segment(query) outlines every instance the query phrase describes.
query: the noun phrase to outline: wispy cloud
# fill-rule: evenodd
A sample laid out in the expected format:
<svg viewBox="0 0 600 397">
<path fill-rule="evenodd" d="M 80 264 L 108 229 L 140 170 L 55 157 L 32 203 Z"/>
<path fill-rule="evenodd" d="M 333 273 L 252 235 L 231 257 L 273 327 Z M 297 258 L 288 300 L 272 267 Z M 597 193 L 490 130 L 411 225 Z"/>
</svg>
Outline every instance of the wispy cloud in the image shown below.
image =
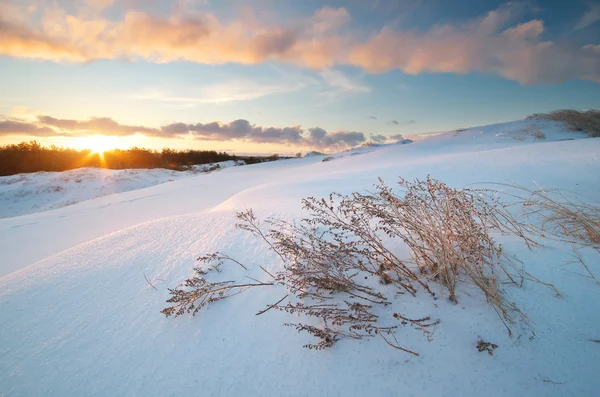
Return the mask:
<svg viewBox="0 0 600 397">
<path fill-rule="evenodd" d="M 178 87 L 176 91 L 187 95 L 173 95 L 173 87 L 163 87 L 149 88 L 129 96 L 134 99 L 159 101 L 182 107 L 191 107 L 202 104 L 253 100 L 271 95 L 296 92 L 309 88 L 317 91 L 320 95 L 335 99 L 349 95 L 370 92 L 370 88 L 363 84 L 359 78 L 347 76 L 340 71 L 331 69 L 315 74 L 288 72 L 278 68 L 273 68 L 275 74 L 268 79 L 262 78 L 251 79 L 247 78 L 233 78 L 222 82 L 196 87 Z"/>
<path fill-rule="evenodd" d="M 367 86 L 358 78 L 352 78 L 337 70 L 331 69 L 327 69 L 319 73 L 319 75 L 324 83 L 324 88 L 321 92 L 321 94 L 331 97 L 338 97 L 344 95 L 367 93 L 372 90 Z"/>
<path fill-rule="evenodd" d="M 139 93 L 131 95 L 131 98 L 145 100 L 151 100 L 182 105 L 183 106 L 192 106 L 209 103 L 220 103 L 258 99 L 269 95 L 299 91 L 307 87 L 308 83 L 301 81 L 280 82 L 275 84 L 247 79 L 235 79 L 225 82 L 200 87 L 194 90 L 184 89 L 177 91 L 195 91 L 194 95 L 184 96 L 178 95 L 174 95 L 167 89 L 152 89 Z"/>
<path fill-rule="evenodd" d="M 542 20 L 523 21 L 522 5 L 512 2 L 480 17 L 454 24 L 436 25 L 425 31 L 403 30 L 387 26 L 364 39 L 363 33 L 351 31 L 349 12 L 343 8 L 322 8 L 309 17 L 278 24 L 242 18 L 225 22 L 207 12 L 197 11 L 160 17 L 141 11 L 125 11 L 121 20 L 109 20 L 99 16 L 71 15 L 63 9 L 44 14 L 40 25 L 32 25 L 32 18 L 24 18 L 21 11 L 2 11 L 0 22 L 0 54 L 12 57 L 22 57 L 57 61 L 86 62 L 98 59 L 119 59 L 167 62 L 182 60 L 207 64 L 222 64 L 226 63 L 253 64 L 275 61 L 320 71 L 321 77 L 331 88 L 330 95 L 368 92 L 369 88 L 356 79 L 350 79 L 334 67 L 345 65 L 355 66 L 369 73 L 384 73 L 397 68 L 407 74 L 434 73 L 460 73 L 479 72 L 495 74 L 524 84 L 555 83 L 575 78 L 600 81 L 600 53 L 595 42 L 580 46 L 546 40 L 542 37 L 545 28 Z M 598 21 L 600 9 L 594 5 L 583 16 L 575 28 L 582 29 Z M 99 0 L 100 6 L 111 2 Z"/>
<path fill-rule="evenodd" d="M 594 4 L 596 5 L 591 5 L 578 22 L 575 27 L 576 31 L 577 30 L 583 29 L 599 21 L 600 21 L 600 4 Z"/>
</svg>

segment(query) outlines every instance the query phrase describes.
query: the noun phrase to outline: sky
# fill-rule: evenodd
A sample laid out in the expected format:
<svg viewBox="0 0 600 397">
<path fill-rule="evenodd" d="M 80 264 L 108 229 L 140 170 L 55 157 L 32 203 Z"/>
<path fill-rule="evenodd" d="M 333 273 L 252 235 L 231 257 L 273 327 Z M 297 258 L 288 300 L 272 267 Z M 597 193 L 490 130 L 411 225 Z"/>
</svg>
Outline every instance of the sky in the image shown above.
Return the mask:
<svg viewBox="0 0 600 397">
<path fill-rule="evenodd" d="M 514 120 L 530 114 L 564 108 L 587 109 L 600 107 L 600 4 L 592 1 L 536 0 L 521 2 L 454 0 L 337 0 L 333 1 L 251 0 L 0 0 L 0 146 L 34 139 L 43 144 L 98 149 L 135 147 L 221 150 L 238 153 L 293 153 L 317 150 L 331 153 L 368 142 L 385 143 L 420 134 Z"/>
</svg>

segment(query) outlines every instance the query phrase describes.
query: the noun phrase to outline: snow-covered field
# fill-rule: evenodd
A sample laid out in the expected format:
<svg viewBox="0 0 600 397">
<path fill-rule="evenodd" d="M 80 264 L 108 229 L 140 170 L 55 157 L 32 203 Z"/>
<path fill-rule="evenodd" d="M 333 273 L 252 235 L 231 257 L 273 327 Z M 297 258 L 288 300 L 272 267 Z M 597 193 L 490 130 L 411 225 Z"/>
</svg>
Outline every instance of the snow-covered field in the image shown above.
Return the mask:
<svg viewBox="0 0 600 397">
<path fill-rule="evenodd" d="M 272 215 L 290 219 L 301 217 L 300 199 L 309 196 L 322 197 L 333 191 L 345 193 L 370 189 L 380 176 L 391 185 L 400 176 L 410 179 L 430 175 L 456 188 L 479 182 L 511 182 L 529 187 L 562 188 L 581 195 L 590 202 L 600 202 L 600 139 L 586 139 L 552 122 L 520 121 L 440 134 L 408 145 L 397 144 L 341 153 L 325 163 L 321 155 L 242 167 L 177 179 L 138 174 L 127 187 L 97 198 L 101 179 L 79 183 L 71 179 L 90 170 L 30 177 L 41 190 L 53 177 L 69 179 L 56 184 L 65 187 L 62 199 L 51 199 L 53 192 L 25 195 L 26 204 L 9 198 L 15 209 L 2 212 L 4 216 L 20 214 L 0 221 L 0 396 L 142 396 L 395 396 L 596 396 L 600 387 L 600 344 L 592 341 L 600 339 L 600 286 L 577 273 L 568 244 L 554 243 L 529 251 L 512 237 L 498 237 L 508 251 L 523 260 L 527 270 L 542 280 L 555 284 L 565 296 L 561 299 L 539 284 L 526 283 L 523 289 L 507 287 L 506 292 L 532 320 L 537 336 L 532 341 L 518 326 L 511 338 L 491 307 L 478 294 L 466 289 L 458 292 L 459 305 L 421 295 L 416 300 L 397 295 L 391 308 L 413 317 L 428 315 L 441 320 L 431 342 L 410 328 L 397 331 L 400 343 L 420 353 L 418 358 L 390 348 L 379 338 L 357 341 L 343 340 L 327 351 L 313 351 L 300 347 L 313 339 L 281 324 L 296 320 L 273 310 L 259 317 L 254 314 L 285 294 L 275 289 L 255 290 L 213 305 L 195 317 L 165 318 L 160 312 L 169 296 L 167 289 L 188 278 L 199 254 L 221 250 L 253 267 L 252 277 L 265 278 L 258 265 L 274 270 L 280 265 L 275 255 L 235 226 L 234 212 L 251 207 L 260 218 Z M 493 356 L 478 352 L 475 347 L 478 337 L 500 345 Z M 599 258 L 583 250 L 590 269 L 600 275 Z M 238 266 L 223 269 L 233 279 L 241 274 Z M 14 184 L 0 184 L 0 193 L 6 196 Z M 81 202 L 62 207 L 59 203 L 72 197 Z"/>
<path fill-rule="evenodd" d="M 227 161 L 207 165 L 196 165 L 189 171 L 182 172 L 163 169 L 137 169 L 115 170 L 92 168 L 83 168 L 60 172 L 41 172 L 0 177 L 0 219 L 60 208 L 97 197 L 140 189 L 196 175 L 200 172 L 206 172 L 218 164 L 219 169 L 235 166 L 235 161 Z"/>
</svg>

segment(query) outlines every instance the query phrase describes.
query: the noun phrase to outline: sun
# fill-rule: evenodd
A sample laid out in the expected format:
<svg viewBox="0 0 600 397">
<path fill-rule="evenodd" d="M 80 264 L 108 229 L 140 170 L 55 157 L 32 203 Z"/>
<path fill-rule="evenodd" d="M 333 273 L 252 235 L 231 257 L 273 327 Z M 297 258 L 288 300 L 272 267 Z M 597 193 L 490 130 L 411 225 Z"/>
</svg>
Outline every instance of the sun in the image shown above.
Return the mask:
<svg viewBox="0 0 600 397">
<path fill-rule="evenodd" d="M 74 146 L 79 149 L 88 149 L 95 153 L 101 154 L 106 151 L 114 149 L 120 146 L 119 141 L 117 137 L 106 136 L 102 135 L 95 135 L 93 136 L 78 138 Z"/>
</svg>

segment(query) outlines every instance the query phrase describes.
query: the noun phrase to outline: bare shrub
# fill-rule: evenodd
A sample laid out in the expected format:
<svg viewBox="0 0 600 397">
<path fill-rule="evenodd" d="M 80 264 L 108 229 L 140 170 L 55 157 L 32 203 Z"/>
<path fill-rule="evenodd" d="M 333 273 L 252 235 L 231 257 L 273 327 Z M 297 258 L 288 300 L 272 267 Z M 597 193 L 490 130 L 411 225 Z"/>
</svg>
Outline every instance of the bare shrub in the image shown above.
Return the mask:
<svg viewBox="0 0 600 397">
<path fill-rule="evenodd" d="M 453 131 L 454 132 L 453 136 L 455 137 L 459 135 L 463 132 L 469 129 L 470 128 L 460 128 Z"/>
<path fill-rule="evenodd" d="M 543 132 L 536 128 L 528 130 L 529 134 L 530 134 L 536 139 L 541 139 L 539 140 L 546 139 L 546 138 L 545 134 Z"/>
<path fill-rule="evenodd" d="M 318 342 L 304 347 L 319 349 L 330 347 L 342 339 L 358 339 L 377 335 L 394 348 L 416 355 L 414 351 L 401 346 L 396 336 L 397 327 L 411 327 L 431 338 L 438 322 L 427 316 L 416 320 L 389 310 L 390 301 L 386 293 L 391 291 L 410 297 L 422 292 L 436 298 L 429 283 L 436 282 L 442 295 L 447 293 L 451 302 L 457 302 L 457 284 L 464 283 L 478 287 L 498 314 L 509 332 L 514 314 L 527 323 L 527 319 L 519 309 L 502 294 L 500 283 L 508 283 L 520 286 L 526 278 L 533 279 L 518 266 L 492 238 L 492 231 L 515 234 L 531 247 L 535 242 L 528 237 L 529 230 L 514 219 L 503 204 L 488 190 L 452 189 L 438 180 L 412 181 L 399 179 L 400 195 L 380 181 L 373 193 L 333 194 L 321 199 L 311 197 L 301 200 L 307 216 L 297 224 L 269 217 L 262 224 L 250 209 L 237 213 L 237 228 L 247 231 L 266 244 L 281 259 L 281 271 L 272 273 L 258 266 L 270 281 L 265 282 L 249 277 L 253 284 L 229 280 L 208 282 L 205 278 L 206 271 L 218 270 L 224 261 L 232 261 L 247 270 L 243 264 L 219 252 L 198 258 L 204 267 L 195 269 L 195 275 L 178 288 L 168 290 L 172 296 L 168 302 L 175 304 L 161 311 L 166 315 L 176 317 L 185 313 L 195 314 L 207 305 L 259 286 L 282 287 L 286 290 L 285 296 L 256 315 L 262 314 L 273 309 L 315 320 L 321 324 L 286 324 L 318 338 Z M 411 252 L 410 258 L 401 258 L 394 241 L 402 242 Z"/>
<path fill-rule="evenodd" d="M 501 137 L 505 137 L 513 139 L 519 141 L 525 141 L 531 138 L 538 140 L 542 140 L 546 138 L 545 134 L 536 127 L 530 126 L 530 127 L 515 131 L 501 132 L 497 133 L 496 136 Z"/>
<path fill-rule="evenodd" d="M 592 137 L 600 137 L 600 109 L 594 109 L 583 111 L 579 111 L 571 109 L 563 109 L 544 114 L 534 114 L 527 117 L 527 119 L 532 119 L 556 121 L 563 122 L 568 125 L 571 130 L 588 133 Z"/>
<path fill-rule="evenodd" d="M 524 140 L 529 137 L 532 137 L 538 140 L 542 140 L 546 138 L 545 134 L 540 130 L 539 129 L 534 127 L 529 127 L 531 128 L 527 128 L 520 132 L 512 136 L 515 139 L 520 140 Z"/>
</svg>

